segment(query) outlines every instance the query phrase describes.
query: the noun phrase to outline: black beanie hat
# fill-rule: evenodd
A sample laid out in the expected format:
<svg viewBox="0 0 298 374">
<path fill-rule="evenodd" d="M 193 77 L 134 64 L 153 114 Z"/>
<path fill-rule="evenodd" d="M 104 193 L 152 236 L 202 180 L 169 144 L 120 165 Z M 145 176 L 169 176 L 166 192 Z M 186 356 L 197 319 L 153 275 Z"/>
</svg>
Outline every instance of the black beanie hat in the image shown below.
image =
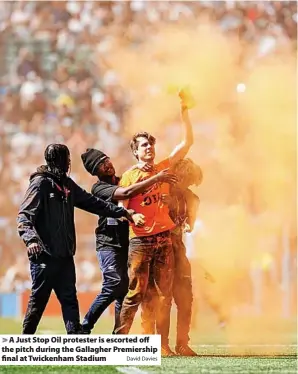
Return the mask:
<svg viewBox="0 0 298 374">
<path fill-rule="evenodd" d="M 92 175 L 96 175 L 96 172 L 98 167 L 104 160 L 108 158 L 108 156 L 104 153 L 98 150 L 88 148 L 85 153 L 84 152 L 81 156 L 85 169 Z"/>
</svg>

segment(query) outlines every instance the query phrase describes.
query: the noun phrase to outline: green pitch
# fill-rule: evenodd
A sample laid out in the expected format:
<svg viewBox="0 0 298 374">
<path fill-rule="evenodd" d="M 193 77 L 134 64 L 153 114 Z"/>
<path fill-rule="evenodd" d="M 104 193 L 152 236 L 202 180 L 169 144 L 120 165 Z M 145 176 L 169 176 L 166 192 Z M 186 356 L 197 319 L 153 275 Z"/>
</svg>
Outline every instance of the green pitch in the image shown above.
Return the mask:
<svg viewBox="0 0 298 374">
<path fill-rule="evenodd" d="M 74 373 L 79 374 L 91 373 L 118 374 L 122 373 L 131 374 L 196 374 L 212 374 L 219 373 L 232 374 L 236 373 L 247 374 L 255 374 L 268 373 L 272 374 L 293 373 L 297 373 L 297 362 L 295 358 L 264 358 L 258 357 L 254 358 L 206 357 L 200 357 L 198 358 L 172 358 L 162 359 L 162 365 L 159 367 L 138 367 L 138 371 L 133 367 L 129 367 L 91 366 L 79 367 L 81 366 L 63 367 L 52 366 L 44 367 L 0 367 L 0 373 L 11 374 L 19 373 L 26 374 L 37 374 L 43 372 L 49 374 L 70 374 Z M 119 371 L 123 369 L 126 371 Z"/>
<path fill-rule="evenodd" d="M 245 326 L 241 340 L 236 344 L 232 344 L 229 340 L 229 327 L 225 330 L 219 329 L 214 318 L 205 318 L 192 332 L 192 346 L 201 356 L 194 358 L 175 357 L 162 359 L 162 365 L 149 367 L 143 366 L 134 367 L 114 366 L 19 366 L 12 367 L 0 366 L 0 374 L 12 374 L 16 373 L 29 374 L 35 374 L 43 372 L 47 374 L 97 373 L 118 374 L 210 374 L 222 373 L 231 374 L 237 373 L 246 374 L 269 374 L 297 373 L 297 360 L 296 356 L 297 350 L 296 321 L 282 321 L 278 324 L 267 319 L 263 320 L 249 320 Z M 65 334 L 63 322 L 58 318 L 43 318 L 38 331 L 41 334 Z M 6 319 L 0 319 L 0 334 L 19 334 L 21 329 L 21 321 Z M 113 318 L 105 317 L 100 320 L 95 329 L 94 334 L 110 334 L 113 324 Z M 262 339 L 254 339 L 254 332 L 262 325 L 262 331 L 266 331 Z M 173 319 L 171 334 L 171 346 L 174 347 L 175 343 L 174 338 L 175 318 Z M 132 333 L 137 333 L 139 329 L 139 321 L 135 322 Z"/>
</svg>

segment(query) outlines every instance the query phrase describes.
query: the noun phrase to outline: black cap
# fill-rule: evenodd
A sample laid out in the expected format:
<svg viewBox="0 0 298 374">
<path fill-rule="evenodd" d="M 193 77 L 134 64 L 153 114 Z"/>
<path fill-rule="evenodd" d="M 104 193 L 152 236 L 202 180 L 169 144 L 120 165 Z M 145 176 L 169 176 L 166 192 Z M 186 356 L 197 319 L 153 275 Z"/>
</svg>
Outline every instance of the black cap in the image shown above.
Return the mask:
<svg viewBox="0 0 298 374">
<path fill-rule="evenodd" d="M 96 175 L 96 172 L 98 167 L 102 162 L 108 158 L 108 156 L 104 153 L 98 150 L 90 148 L 88 148 L 85 153 L 82 154 L 81 157 L 83 163 L 86 170 L 92 175 Z"/>
</svg>

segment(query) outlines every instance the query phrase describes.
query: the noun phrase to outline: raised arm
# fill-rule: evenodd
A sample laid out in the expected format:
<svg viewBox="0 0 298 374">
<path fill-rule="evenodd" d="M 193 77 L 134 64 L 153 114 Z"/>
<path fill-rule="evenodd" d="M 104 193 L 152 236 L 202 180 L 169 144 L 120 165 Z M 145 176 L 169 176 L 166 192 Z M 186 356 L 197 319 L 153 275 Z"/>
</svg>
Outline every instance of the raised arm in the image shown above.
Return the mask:
<svg viewBox="0 0 298 374">
<path fill-rule="evenodd" d="M 181 117 L 184 128 L 185 134 L 183 141 L 179 144 L 176 147 L 172 152 L 169 157 L 170 165 L 172 166 L 185 157 L 188 152 L 194 141 L 193 136 L 193 130 L 191 122 L 189 118 L 188 108 L 186 104 L 182 101 L 181 104 Z"/>
</svg>

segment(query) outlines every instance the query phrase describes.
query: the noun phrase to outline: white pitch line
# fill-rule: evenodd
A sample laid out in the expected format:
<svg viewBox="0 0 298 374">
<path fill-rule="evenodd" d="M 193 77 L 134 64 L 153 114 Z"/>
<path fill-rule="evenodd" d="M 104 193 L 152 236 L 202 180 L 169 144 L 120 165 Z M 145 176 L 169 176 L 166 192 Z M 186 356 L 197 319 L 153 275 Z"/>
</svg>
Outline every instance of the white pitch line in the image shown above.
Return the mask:
<svg viewBox="0 0 298 374">
<path fill-rule="evenodd" d="M 148 372 L 140 369 L 133 366 L 131 367 L 116 367 L 116 370 L 121 373 L 124 374 L 149 374 Z M 155 373 L 152 371 L 150 371 L 150 373 Z"/>
</svg>

